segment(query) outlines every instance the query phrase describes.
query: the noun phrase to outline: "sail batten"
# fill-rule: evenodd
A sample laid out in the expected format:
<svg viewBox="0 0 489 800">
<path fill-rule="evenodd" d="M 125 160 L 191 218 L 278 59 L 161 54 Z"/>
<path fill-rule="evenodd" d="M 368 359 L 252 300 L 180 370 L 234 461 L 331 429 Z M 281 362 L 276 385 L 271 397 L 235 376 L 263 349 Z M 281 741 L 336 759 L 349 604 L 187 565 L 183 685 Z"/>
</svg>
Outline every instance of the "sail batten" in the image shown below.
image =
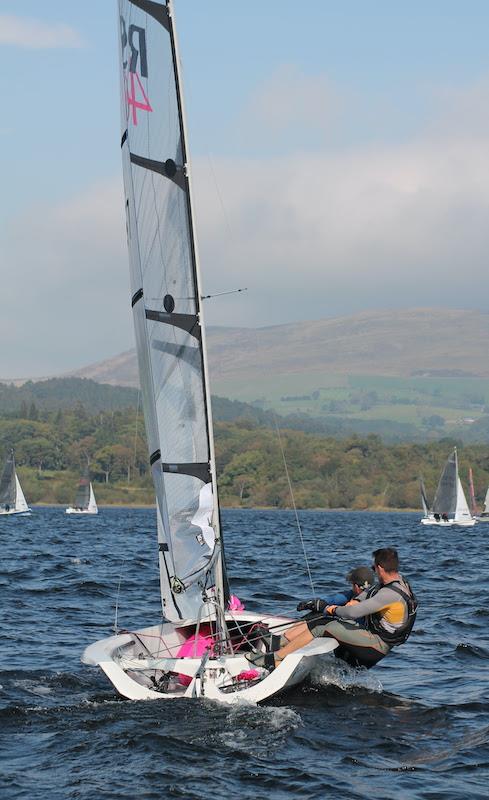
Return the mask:
<svg viewBox="0 0 489 800">
<path fill-rule="evenodd" d="M 197 618 L 204 597 L 217 590 L 221 607 L 224 603 L 222 575 L 219 516 L 199 277 L 185 139 L 185 130 L 176 45 L 169 3 L 119 0 L 121 27 L 121 72 L 122 148 L 133 315 L 149 455 L 156 496 L 161 589 L 164 614 L 170 619 Z M 187 576 L 196 576 L 188 585 Z"/>
</svg>

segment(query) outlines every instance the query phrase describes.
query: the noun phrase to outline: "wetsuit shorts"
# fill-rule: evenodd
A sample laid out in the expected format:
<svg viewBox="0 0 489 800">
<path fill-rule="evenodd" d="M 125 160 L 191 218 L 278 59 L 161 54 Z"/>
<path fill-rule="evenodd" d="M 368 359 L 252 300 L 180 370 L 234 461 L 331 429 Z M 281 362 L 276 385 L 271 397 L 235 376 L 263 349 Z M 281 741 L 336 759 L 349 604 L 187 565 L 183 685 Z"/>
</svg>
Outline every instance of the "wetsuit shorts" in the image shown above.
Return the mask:
<svg viewBox="0 0 489 800">
<path fill-rule="evenodd" d="M 361 666 L 370 668 L 388 654 L 391 648 L 378 636 L 352 622 L 344 620 L 329 620 L 323 616 L 320 620 L 316 614 L 314 619 L 306 620 L 310 632 L 316 638 L 327 636 L 336 639 L 340 645 L 335 650 L 335 656 L 355 667 Z"/>
</svg>

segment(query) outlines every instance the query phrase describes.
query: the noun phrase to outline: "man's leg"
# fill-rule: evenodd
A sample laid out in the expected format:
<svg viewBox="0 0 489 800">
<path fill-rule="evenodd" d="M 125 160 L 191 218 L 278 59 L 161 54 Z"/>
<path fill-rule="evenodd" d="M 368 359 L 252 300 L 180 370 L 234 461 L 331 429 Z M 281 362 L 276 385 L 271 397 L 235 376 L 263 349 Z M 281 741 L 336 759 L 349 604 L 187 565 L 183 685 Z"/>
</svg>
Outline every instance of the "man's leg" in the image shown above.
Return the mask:
<svg viewBox="0 0 489 800">
<path fill-rule="evenodd" d="M 284 632 L 282 636 L 288 642 L 281 642 L 282 646 L 285 646 L 289 642 L 294 640 L 308 629 L 306 622 L 299 622 Z"/>
<path fill-rule="evenodd" d="M 325 625 L 323 635 L 335 638 L 340 645 L 335 651 L 336 656 L 352 666 L 362 666 L 369 668 L 373 666 L 390 652 L 390 648 L 379 636 L 346 621 L 333 620 Z"/>
<path fill-rule="evenodd" d="M 275 652 L 276 661 L 282 660 L 286 656 L 298 649 L 304 646 L 313 640 L 313 636 L 306 623 L 299 623 L 298 625 L 293 627 L 300 629 L 295 632 L 293 638 L 289 639 L 289 637 L 292 631 L 288 631 L 286 637 L 290 642 Z"/>
</svg>

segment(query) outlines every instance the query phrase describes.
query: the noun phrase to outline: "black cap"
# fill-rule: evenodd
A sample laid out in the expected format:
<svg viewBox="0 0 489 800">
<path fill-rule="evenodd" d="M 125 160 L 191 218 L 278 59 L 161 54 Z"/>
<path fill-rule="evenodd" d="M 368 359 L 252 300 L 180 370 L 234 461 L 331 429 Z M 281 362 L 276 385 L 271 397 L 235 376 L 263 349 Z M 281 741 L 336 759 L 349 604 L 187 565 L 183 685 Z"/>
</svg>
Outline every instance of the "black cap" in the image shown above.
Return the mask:
<svg viewBox="0 0 489 800">
<path fill-rule="evenodd" d="M 370 568 L 366 566 L 360 566 L 350 571 L 346 576 L 346 580 L 351 583 L 354 583 L 364 589 L 368 588 L 374 584 L 376 580 L 375 572 Z"/>
</svg>

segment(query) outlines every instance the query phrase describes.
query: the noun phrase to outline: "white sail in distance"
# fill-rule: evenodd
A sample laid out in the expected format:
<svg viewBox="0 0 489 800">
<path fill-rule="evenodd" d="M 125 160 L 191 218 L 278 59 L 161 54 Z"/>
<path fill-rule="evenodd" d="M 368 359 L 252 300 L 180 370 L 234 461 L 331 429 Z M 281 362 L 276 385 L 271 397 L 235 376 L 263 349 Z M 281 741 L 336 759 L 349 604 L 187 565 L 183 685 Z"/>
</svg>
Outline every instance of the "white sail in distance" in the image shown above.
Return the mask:
<svg viewBox="0 0 489 800">
<path fill-rule="evenodd" d="M 196 619 L 204 599 L 216 597 L 222 609 L 225 602 L 225 583 L 219 517 L 198 262 L 196 248 L 177 50 L 170 3 L 141 0 L 119 0 L 120 25 L 122 148 L 133 315 L 149 455 L 156 496 L 161 590 L 164 615 L 170 620 Z"/>
<path fill-rule="evenodd" d="M 15 506 L 15 510 L 20 513 L 26 512 L 30 510 L 24 495 L 20 482 L 16 473 L 15 474 L 16 493 Z"/>
<path fill-rule="evenodd" d="M 455 513 L 454 518 L 456 522 L 467 520 L 471 520 L 473 517 L 468 505 L 464 491 L 459 477 L 457 473 L 457 500 Z"/>
<path fill-rule="evenodd" d="M 89 499 L 87 509 L 88 513 L 96 514 L 98 513 L 98 509 L 92 485 L 90 481 L 89 492 Z"/>
</svg>

